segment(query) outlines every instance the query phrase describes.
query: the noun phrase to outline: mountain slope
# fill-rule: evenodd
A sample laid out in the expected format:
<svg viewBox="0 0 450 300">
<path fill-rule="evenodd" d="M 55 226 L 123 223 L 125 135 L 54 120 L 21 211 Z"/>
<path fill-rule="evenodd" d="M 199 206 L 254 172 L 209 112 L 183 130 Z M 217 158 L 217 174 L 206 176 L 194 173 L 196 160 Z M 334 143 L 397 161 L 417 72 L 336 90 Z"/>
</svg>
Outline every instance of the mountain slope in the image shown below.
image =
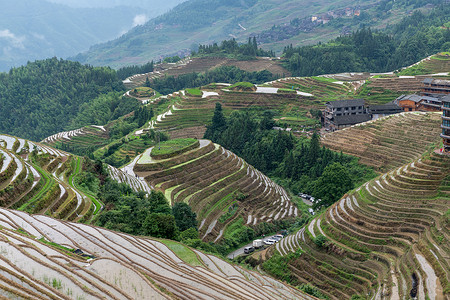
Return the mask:
<svg viewBox="0 0 450 300">
<path fill-rule="evenodd" d="M 232 36 L 244 39 L 265 29 L 270 29 L 273 25 L 288 22 L 296 17 L 304 18 L 316 13 L 353 4 L 355 1 L 345 0 L 335 1 L 323 0 L 319 3 L 315 2 L 289 0 L 283 2 L 272 0 L 267 1 L 249 0 L 242 1 L 238 0 L 220 1 L 192 0 L 179 5 L 168 13 L 152 20 L 143 26 L 139 26 L 120 38 L 101 45 L 94 46 L 90 50 L 75 57 L 79 61 L 97 65 L 110 65 L 115 67 L 124 65 L 141 63 L 159 57 L 173 54 L 181 50 L 189 52 L 192 46 L 223 40 Z"/>
<path fill-rule="evenodd" d="M 43 215 L 32 216 L 18 211 L 0 209 L 0 244 L 2 251 L 2 261 L 0 289 L 10 298 L 25 299 L 244 299 L 317 299 L 268 276 L 233 265 L 213 255 L 205 254 L 173 241 L 152 239 L 133 236 L 81 224 L 59 221 Z"/>
<path fill-rule="evenodd" d="M 220 1 L 191 0 L 180 4 L 168 13 L 151 20 L 143 26 L 139 26 L 120 38 L 104 44 L 93 46 L 88 52 L 77 55 L 76 60 L 96 65 L 108 65 L 116 67 L 132 64 L 137 64 L 162 57 L 178 54 L 188 54 L 200 44 L 218 42 L 232 37 L 243 43 L 250 37 L 256 36 L 263 47 L 280 52 L 289 44 L 298 45 L 313 44 L 347 34 L 362 27 L 384 28 L 389 24 L 396 23 L 409 12 L 415 9 L 423 9 L 425 3 L 403 0 L 394 2 L 388 1 L 355 1 L 345 0 L 335 1 L 323 0 L 314 2 L 304 1 L 248 0 L 244 1 L 232 0 L 226 2 Z M 429 5 L 442 3 L 437 0 L 432 0 Z"/>
</svg>

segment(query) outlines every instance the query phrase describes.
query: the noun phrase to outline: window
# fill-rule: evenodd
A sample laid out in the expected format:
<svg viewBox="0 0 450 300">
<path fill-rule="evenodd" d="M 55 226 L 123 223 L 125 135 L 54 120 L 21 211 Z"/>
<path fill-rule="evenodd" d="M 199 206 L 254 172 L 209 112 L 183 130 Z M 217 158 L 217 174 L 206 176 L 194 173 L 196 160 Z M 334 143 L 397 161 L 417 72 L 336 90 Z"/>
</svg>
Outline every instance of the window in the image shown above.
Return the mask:
<svg viewBox="0 0 450 300">
<path fill-rule="evenodd" d="M 337 111 L 341 111 L 341 108 L 337 108 Z"/>
<path fill-rule="evenodd" d="M 351 110 L 356 110 L 356 107 L 351 107 Z"/>
</svg>

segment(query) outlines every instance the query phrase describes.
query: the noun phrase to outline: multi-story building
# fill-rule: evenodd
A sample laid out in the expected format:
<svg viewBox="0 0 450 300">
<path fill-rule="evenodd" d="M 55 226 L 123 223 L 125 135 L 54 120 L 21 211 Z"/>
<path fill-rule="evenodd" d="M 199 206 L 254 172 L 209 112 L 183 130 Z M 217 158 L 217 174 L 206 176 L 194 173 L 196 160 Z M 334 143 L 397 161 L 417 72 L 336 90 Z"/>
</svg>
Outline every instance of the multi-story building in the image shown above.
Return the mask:
<svg viewBox="0 0 450 300">
<path fill-rule="evenodd" d="M 363 122 L 370 120 L 371 118 L 367 111 L 365 107 L 365 103 L 364 99 L 349 99 L 351 100 L 346 100 L 330 101 L 326 103 L 326 107 L 323 113 L 323 126 L 329 130 L 333 131 L 354 125 Z"/>
<path fill-rule="evenodd" d="M 441 138 L 443 138 L 443 144 L 445 153 L 446 152 L 450 152 L 450 95 L 449 95 L 442 98 L 442 109 L 443 111 L 441 128 L 442 128 Z"/>
<path fill-rule="evenodd" d="M 450 94 L 450 80 L 443 80 L 430 78 L 426 78 L 423 82 L 424 86 L 422 88 L 421 94 L 425 96 L 434 96 L 440 94 Z"/>
</svg>

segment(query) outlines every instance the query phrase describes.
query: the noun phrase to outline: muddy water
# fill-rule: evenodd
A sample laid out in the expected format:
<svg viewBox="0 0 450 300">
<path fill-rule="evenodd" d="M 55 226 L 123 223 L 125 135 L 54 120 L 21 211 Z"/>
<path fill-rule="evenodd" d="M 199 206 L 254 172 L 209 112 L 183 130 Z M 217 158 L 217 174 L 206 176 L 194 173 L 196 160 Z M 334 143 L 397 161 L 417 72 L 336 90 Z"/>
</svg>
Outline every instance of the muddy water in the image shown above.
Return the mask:
<svg viewBox="0 0 450 300">
<path fill-rule="evenodd" d="M 416 257 L 422 269 L 425 273 L 427 276 L 426 280 L 426 284 L 428 291 L 428 295 L 430 299 L 436 299 L 437 278 L 436 274 L 431 266 L 427 261 L 424 256 L 420 255 L 421 254 L 416 254 Z"/>
</svg>

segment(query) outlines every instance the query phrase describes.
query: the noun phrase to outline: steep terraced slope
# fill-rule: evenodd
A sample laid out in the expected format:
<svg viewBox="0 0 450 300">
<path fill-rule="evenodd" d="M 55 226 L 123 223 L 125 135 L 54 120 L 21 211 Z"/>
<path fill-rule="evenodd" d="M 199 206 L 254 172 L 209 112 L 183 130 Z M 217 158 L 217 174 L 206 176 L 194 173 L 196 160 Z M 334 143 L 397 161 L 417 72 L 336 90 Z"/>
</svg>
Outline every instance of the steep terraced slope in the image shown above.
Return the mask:
<svg viewBox="0 0 450 300">
<path fill-rule="evenodd" d="M 234 221 L 243 218 L 245 224 L 251 226 L 257 225 L 261 222 L 268 222 L 298 216 L 298 210 L 291 201 L 285 190 L 276 184 L 267 177 L 231 152 L 218 145 L 206 140 L 201 140 L 198 147 L 182 154 L 167 159 L 155 160 L 150 155 L 152 148 L 149 149 L 135 161 L 134 172 L 145 179 L 152 187 L 165 193 L 166 197 L 172 204 L 176 202 L 187 202 L 196 213 L 200 222 L 199 231 L 203 240 L 216 241 L 221 238 L 227 226 Z"/>
<path fill-rule="evenodd" d="M 311 221 L 308 226 L 286 239 L 277 248 L 283 256 L 299 247 L 304 253 L 300 257 L 289 262 L 289 268 L 297 282 L 310 282 L 332 299 L 348 299 L 354 294 L 366 295 L 372 299 L 404 299 L 411 296 L 420 299 L 448 299 L 450 291 L 450 247 L 449 190 L 450 158 L 433 153 L 383 175 L 346 195 L 323 214 Z M 329 240 L 319 247 L 317 241 L 321 234 Z"/>
<path fill-rule="evenodd" d="M 88 126 L 74 130 L 65 132 L 61 132 L 48 137 L 41 141 L 41 143 L 54 147 L 57 147 L 71 152 L 78 153 L 84 151 L 88 149 L 94 149 L 99 148 L 107 144 L 109 140 L 109 135 L 108 131 L 105 127 L 101 126 L 93 126 Z"/>
<path fill-rule="evenodd" d="M 1 250 L 0 277 L 0 296 L 18 299 L 244 299 L 316 299 L 267 276 L 232 265 L 212 255 L 205 254 L 173 241 L 142 238 L 114 232 L 77 223 L 64 222 L 41 215 L 32 216 L 22 212 L 0 209 L 0 246 Z M 78 248 L 78 255 L 72 252 Z"/>
<path fill-rule="evenodd" d="M 58 218 L 77 221 L 86 221 L 99 212 L 102 205 L 95 197 L 76 186 L 74 177 L 82 171 L 82 160 L 78 157 L 45 145 L 6 135 L 0 135 L 0 206 L 25 211 L 31 213 L 47 214 Z M 149 192 L 149 187 L 143 180 L 121 170 L 110 167 L 111 176 L 120 182 L 126 182 L 137 191 L 141 190 Z"/>
<path fill-rule="evenodd" d="M 340 151 L 360 158 L 360 163 L 372 166 L 381 171 L 386 171 L 406 163 L 420 156 L 429 148 L 434 146 L 439 140 L 440 124 L 441 122 L 440 113 L 430 113 L 412 112 L 398 114 L 382 118 L 357 125 L 341 130 L 324 135 L 322 139 L 322 145 L 333 150 Z"/>
</svg>

